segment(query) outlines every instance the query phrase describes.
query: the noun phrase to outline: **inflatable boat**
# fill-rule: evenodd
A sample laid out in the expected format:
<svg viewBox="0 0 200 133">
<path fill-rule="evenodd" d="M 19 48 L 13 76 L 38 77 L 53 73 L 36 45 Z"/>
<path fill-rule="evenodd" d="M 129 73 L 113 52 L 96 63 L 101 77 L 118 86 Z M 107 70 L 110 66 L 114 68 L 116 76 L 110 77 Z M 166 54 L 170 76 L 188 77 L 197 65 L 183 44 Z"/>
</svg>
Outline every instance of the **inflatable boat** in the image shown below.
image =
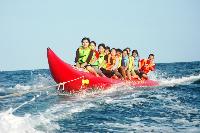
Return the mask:
<svg viewBox="0 0 200 133">
<path fill-rule="evenodd" d="M 62 60 L 49 48 L 47 48 L 47 57 L 48 59 L 49 69 L 53 78 L 58 85 L 59 85 L 58 89 L 62 88 L 62 90 L 68 92 L 72 93 L 79 92 L 84 90 L 95 89 L 108 89 L 115 85 L 127 84 L 134 87 L 157 86 L 158 86 L 158 82 L 149 79 L 145 80 L 139 80 L 133 77 L 131 81 L 110 78 L 104 77 L 97 77 L 94 75 L 90 73 L 83 70 L 81 70 L 67 63 Z"/>
</svg>

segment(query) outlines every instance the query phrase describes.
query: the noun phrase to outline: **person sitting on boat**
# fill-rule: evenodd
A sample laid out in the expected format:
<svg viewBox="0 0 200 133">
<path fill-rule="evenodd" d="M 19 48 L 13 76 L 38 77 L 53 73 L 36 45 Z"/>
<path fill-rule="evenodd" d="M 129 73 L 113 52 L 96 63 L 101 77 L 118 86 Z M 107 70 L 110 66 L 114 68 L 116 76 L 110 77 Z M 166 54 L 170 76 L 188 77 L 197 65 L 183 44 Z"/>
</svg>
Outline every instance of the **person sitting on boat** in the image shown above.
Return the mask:
<svg viewBox="0 0 200 133">
<path fill-rule="evenodd" d="M 85 69 L 85 70 L 90 72 L 94 74 L 95 76 L 99 76 L 96 72 L 91 66 L 90 62 L 92 59 L 94 52 L 90 47 L 91 47 L 90 44 L 91 43 L 89 38 L 85 38 L 87 37 L 83 38 L 81 42 L 82 42 L 82 46 L 79 47 L 76 52 L 75 63 L 76 63 L 76 67 Z"/>
<path fill-rule="evenodd" d="M 139 76 L 145 79 L 149 79 L 148 78 L 147 74 L 151 71 L 154 71 L 155 70 L 154 55 L 155 54 L 150 54 L 148 57 L 148 59 L 142 59 L 140 62 L 141 66 L 140 64 L 140 70 L 139 68 L 140 72 Z"/>
<path fill-rule="evenodd" d="M 129 58 L 127 49 L 124 49 L 122 55 L 121 65 L 120 68 L 119 68 L 122 75 L 124 79 L 126 79 L 128 71 L 129 62 Z"/>
<path fill-rule="evenodd" d="M 130 55 L 131 50 L 128 46 L 127 48 L 124 48 L 127 50 L 128 54 L 129 57 Z"/>
<path fill-rule="evenodd" d="M 130 79 L 132 75 L 134 78 L 138 78 L 141 79 L 137 76 L 140 75 L 139 66 L 140 68 L 139 64 L 140 66 L 140 60 L 139 55 L 137 50 L 133 50 L 132 53 L 132 54 L 130 57 L 129 55 L 129 60 L 128 73 L 129 80 Z"/>
<path fill-rule="evenodd" d="M 116 48 L 116 56 L 117 56 L 119 60 L 118 67 L 118 71 L 122 76 L 122 73 L 120 67 L 121 67 L 122 55 L 123 51 L 122 50 L 118 48 L 117 50 Z"/>
<path fill-rule="evenodd" d="M 108 62 L 108 56 L 111 52 L 110 48 L 111 47 L 107 46 L 105 48 L 105 61 Z"/>
<path fill-rule="evenodd" d="M 119 73 L 121 74 L 119 67 L 120 68 L 121 67 L 122 53 L 123 51 L 122 50 L 118 48 L 117 50 L 116 48 L 116 55 L 118 58 L 119 59 L 118 68 Z"/>
<path fill-rule="evenodd" d="M 117 50 L 116 48 L 116 55 L 119 59 L 119 63 L 118 67 L 119 69 L 121 65 L 122 55 L 123 51 L 122 50 L 118 48 Z"/>
<path fill-rule="evenodd" d="M 96 49 L 96 42 L 92 41 L 91 40 L 90 47 L 93 52 L 93 55 L 91 60 L 87 66 L 87 70 L 88 70 L 93 73 L 97 76 L 99 75 L 100 76 L 105 77 L 105 76 L 99 68 L 99 60 L 101 60 L 102 56 L 101 58 L 99 57 L 103 55 L 100 55 L 100 54 Z M 103 54 L 104 53 L 104 47 L 103 48 L 101 52 L 103 52 L 103 53 L 100 53 Z M 101 48 L 103 47 L 99 46 L 98 45 L 98 49 L 100 47 Z"/>
<path fill-rule="evenodd" d="M 81 68 L 85 68 L 92 58 L 93 54 L 93 52 L 90 48 L 89 46 L 90 42 L 90 39 L 86 37 L 84 38 L 83 38 L 81 42 L 82 44 L 83 45 L 79 47 L 76 51 L 76 55 L 75 59 L 76 67 Z"/>
<path fill-rule="evenodd" d="M 99 69 L 103 68 L 107 68 L 105 67 L 107 62 L 106 63 L 105 57 L 106 53 L 105 52 L 105 48 L 106 48 L 105 44 L 102 43 L 98 45 L 98 50 L 99 54 L 98 65 Z"/>
<path fill-rule="evenodd" d="M 107 55 L 111 53 L 111 50 L 109 46 L 106 46 L 105 49 L 105 54 Z"/>
<path fill-rule="evenodd" d="M 106 69 L 106 68 L 108 61 L 108 55 L 109 55 L 111 51 L 110 52 L 110 47 L 109 46 L 105 46 L 105 44 L 99 44 L 98 48 L 99 50 L 100 57 L 99 62 L 99 68 L 105 76 L 110 78 L 115 74 L 111 71 Z"/>
<path fill-rule="evenodd" d="M 113 77 L 114 73 L 118 78 L 123 78 L 121 74 L 118 72 L 118 68 L 120 61 L 119 57 L 116 55 L 116 50 L 117 49 L 113 48 L 112 47 L 111 52 L 108 56 L 108 61 L 106 66 L 106 70 L 111 71 Z"/>
</svg>

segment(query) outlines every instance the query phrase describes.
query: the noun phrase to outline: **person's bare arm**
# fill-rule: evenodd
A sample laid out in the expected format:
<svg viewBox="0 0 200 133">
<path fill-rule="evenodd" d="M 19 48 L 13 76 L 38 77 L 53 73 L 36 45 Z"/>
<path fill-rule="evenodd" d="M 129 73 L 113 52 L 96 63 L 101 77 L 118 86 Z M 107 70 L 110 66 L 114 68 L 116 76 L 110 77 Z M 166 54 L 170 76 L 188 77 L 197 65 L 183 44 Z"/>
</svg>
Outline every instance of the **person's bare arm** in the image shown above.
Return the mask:
<svg viewBox="0 0 200 133">
<path fill-rule="evenodd" d="M 79 58 L 79 47 L 76 51 L 75 63 L 77 63 Z"/>
</svg>

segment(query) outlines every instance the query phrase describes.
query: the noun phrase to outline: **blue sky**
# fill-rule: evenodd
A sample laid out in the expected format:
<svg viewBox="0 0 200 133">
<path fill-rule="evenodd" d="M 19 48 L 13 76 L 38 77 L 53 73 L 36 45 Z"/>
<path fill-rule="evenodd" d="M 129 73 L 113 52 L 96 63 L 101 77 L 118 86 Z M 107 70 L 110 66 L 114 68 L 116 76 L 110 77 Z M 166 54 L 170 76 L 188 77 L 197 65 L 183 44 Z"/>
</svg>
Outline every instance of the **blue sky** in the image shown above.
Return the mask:
<svg viewBox="0 0 200 133">
<path fill-rule="evenodd" d="M 98 0 L 86 0 L 82 1 L 78 0 L 1 0 L 0 4 L 0 70 L 18 70 L 29 69 L 48 68 L 48 65 L 46 55 L 46 48 L 50 47 L 64 60 L 70 63 L 73 63 L 76 49 L 79 47 L 82 37 L 86 36 L 99 43 L 104 43 L 112 47 L 121 48 L 130 47 L 133 49 L 138 49 L 141 57 L 147 57 L 149 53 L 155 53 L 157 62 L 200 61 L 200 5 L 200 0 Z"/>
</svg>

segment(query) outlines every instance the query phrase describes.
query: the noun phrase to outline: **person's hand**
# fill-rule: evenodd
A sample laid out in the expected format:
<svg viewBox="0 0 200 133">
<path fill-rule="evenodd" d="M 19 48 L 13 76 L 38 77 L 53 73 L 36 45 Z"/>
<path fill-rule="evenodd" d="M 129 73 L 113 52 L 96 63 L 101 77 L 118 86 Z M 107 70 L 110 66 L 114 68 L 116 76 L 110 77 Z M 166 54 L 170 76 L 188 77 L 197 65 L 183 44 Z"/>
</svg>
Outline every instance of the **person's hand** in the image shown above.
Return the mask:
<svg viewBox="0 0 200 133">
<path fill-rule="evenodd" d="M 86 61 L 85 63 L 81 64 L 81 68 L 85 67 L 87 65 Z"/>
<path fill-rule="evenodd" d="M 126 70 L 129 68 L 127 67 L 123 68 Z"/>
</svg>

